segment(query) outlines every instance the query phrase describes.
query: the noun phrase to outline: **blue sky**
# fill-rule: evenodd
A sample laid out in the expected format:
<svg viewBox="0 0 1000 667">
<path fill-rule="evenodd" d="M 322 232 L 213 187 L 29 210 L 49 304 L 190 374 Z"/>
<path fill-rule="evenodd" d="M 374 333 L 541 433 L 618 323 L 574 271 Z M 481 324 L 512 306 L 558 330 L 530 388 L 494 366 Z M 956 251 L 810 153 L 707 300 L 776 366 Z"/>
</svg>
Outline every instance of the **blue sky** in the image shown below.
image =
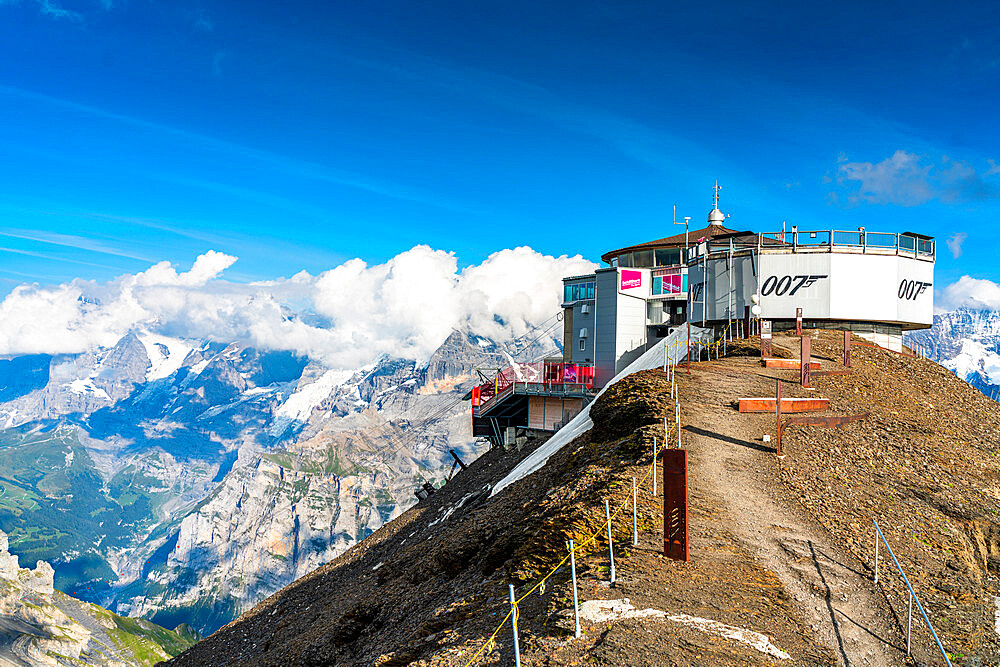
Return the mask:
<svg viewBox="0 0 1000 667">
<path fill-rule="evenodd" d="M 865 3 L 821 7 L 814 3 L 545 3 L 479 2 L 255 3 L 122 0 L 0 0 L 0 294 L 21 282 L 56 283 L 75 277 L 107 279 L 166 259 L 184 267 L 209 248 L 240 257 L 226 277 L 245 281 L 326 270 L 354 256 L 379 263 L 419 243 L 455 252 L 463 265 L 477 263 L 494 251 L 524 244 L 548 254 L 580 253 L 594 260 L 605 250 L 674 233 L 672 207 L 701 224 L 708 213 L 715 178 L 732 227 L 768 231 L 787 221 L 802 228 L 922 231 L 940 238 L 937 284 L 942 286 L 966 274 L 1000 281 L 1000 235 L 994 222 L 1000 209 L 1000 137 L 995 122 L 1000 93 L 1000 15 L 989 4 Z"/>
</svg>

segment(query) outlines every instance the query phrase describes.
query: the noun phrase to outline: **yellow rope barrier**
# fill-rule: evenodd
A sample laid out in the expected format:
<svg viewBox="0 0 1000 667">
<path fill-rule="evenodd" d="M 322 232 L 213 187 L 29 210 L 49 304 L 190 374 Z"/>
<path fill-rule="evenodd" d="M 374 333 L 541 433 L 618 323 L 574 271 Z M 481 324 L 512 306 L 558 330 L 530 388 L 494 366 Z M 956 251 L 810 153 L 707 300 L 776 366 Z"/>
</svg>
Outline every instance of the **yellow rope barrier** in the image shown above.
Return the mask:
<svg viewBox="0 0 1000 667">
<path fill-rule="evenodd" d="M 514 602 L 511 609 L 486 641 L 482 644 L 465 665 L 465 667 L 470 667 L 486 648 L 494 642 L 496 636 L 510 618 L 512 613 L 515 614 L 515 625 L 519 614 L 518 609 L 519 603 L 541 587 L 570 559 L 570 555 L 576 553 L 595 540 L 607 523 L 602 521 L 601 526 L 593 532 L 582 543 L 574 544 L 574 549 L 570 552 L 537 583 Z M 661 451 L 668 448 L 667 443 L 678 427 L 675 423 L 664 437 L 664 443 L 654 451 L 654 460 Z M 626 498 L 610 518 L 609 522 L 613 522 L 617 516 L 628 506 L 629 498 Z M 652 473 L 652 468 L 650 468 L 636 486 L 642 486 Z M 675 405 L 679 405 L 679 398 L 675 397 Z"/>
</svg>

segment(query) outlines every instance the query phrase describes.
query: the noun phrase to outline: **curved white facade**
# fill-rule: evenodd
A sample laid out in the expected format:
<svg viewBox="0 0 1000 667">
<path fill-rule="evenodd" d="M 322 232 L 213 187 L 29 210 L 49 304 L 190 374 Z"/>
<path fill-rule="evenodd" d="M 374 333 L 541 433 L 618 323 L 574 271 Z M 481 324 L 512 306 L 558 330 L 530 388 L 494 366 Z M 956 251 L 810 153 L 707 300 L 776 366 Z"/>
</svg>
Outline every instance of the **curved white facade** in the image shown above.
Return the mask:
<svg viewBox="0 0 1000 667">
<path fill-rule="evenodd" d="M 776 249 L 743 249 L 732 253 L 715 250 L 689 265 L 689 318 L 692 323 L 725 321 L 744 317 L 746 307 L 752 305 L 751 296 L 758 293 L 762 319 L 779 320 L 796 318 L 796 308 L 802 308 L 803 319 L 896 324 L 903 330 L 929 327 L 933 322 L 933 256 L 843 251 L 835 247 L 832 251 Z"/>
</svg>

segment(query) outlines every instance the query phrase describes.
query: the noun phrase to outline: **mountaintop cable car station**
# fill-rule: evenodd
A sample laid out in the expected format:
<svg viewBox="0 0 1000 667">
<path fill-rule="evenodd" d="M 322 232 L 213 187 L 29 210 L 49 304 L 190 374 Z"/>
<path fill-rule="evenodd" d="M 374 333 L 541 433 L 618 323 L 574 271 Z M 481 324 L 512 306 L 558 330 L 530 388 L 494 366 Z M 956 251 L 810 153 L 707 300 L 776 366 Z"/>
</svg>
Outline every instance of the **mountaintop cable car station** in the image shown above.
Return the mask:
<svg viewBox="0 0 1000 667">
<path fill-rule="evenodd" d="M 563 356 L 531 364 L 514 364 L 472 391 L 474 435 L 488 437 L 497 446 L 509 438 L 509 430 L 520 428 L 553 431 L 569 420 L 617 373 L 679 325 L 689 322 L 721 332 L 731 323 L 750 318 L 771 321 L 775 331 L 794 327 L 798 314 L 807 328 L 846 329 L 876 344 L 900 351 L 904 331 L 931 327 L 933 320 L 933 277 L 936 248 L 934 238 L 911 232 L 874 232 L 861 228 L 853 230 L 799 230 L 796 226 L 773 233 L 734 230 L 725 226 L 726 216 L 718 209 L 718 185 L 706 227 L 610 251 L 601 257 L 607 265 L 591 274 L 563 278 Z"/>
</svg>

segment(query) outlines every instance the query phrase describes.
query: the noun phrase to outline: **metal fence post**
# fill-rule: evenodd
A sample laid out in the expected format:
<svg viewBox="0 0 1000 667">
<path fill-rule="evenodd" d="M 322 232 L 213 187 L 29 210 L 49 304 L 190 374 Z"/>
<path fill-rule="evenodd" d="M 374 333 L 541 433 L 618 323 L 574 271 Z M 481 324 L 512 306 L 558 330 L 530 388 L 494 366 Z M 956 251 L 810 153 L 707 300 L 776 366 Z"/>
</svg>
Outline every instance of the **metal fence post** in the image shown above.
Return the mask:
<svg viewBox="0 0 1000 667">
<path fill-rule="evenodd" d="M 613 586 L 616 580 L 615 573 L 615 568 L 613 548 L 613 542 L 612 527 L 609 502 L 606 498 L 605 501 L 609 552 L 610 568 L 610 584 Z"/>
<path fill-rule="evenodd" d="M 577 584 L 575 568 L 575 552 L 574 541 L 571 539 L 568 544 L 570 552 L 571 572 L 573 593 L 573 597 L 575 624 L 575 637 L 579 638 L 581 634 L 579 619 L 578 603 Z"/>
<path fill-rule="evenodd" d="M 520 667 L 520 660 L 517 616 L 518 618 L 518 613 L 516 604 L 513 584 L 509 584 L 509 589 L 510 603 L 512 610 L 511 614 L 513 637 L 515 656 L 515 663 L 516 667 Z"/>
<path fill-rule="evenodd" d="M 874 583 L 877 584 L 878 582 L 878 573 L 879 551 L 879 537 L 877 531 L 874 537 L 875 541 L 875 548 Z"/>
<path fill-rule="evenodd" d="M 657 487 L 656 464 L 657 454 L 658 450 L 656 438 L 654 436 L 653 443 L 653 450 L 652 473 L 652 495 L 655 497 L 657 494 Z"/>
<path fill-rule="evenodd" d="M 637 519 L 636 496 L 636 478 L 632 476 L 632 499 L 633 521 L 633 546 L 638 546 Z"/>
<path fill-rule="evenodd" d="M 907 655 L 909 656 L 911 652 L 911 638 L 912 616 L 913 596 L 911 592 L 908 597 L 908 612 L 907 635 Z"/>
</svg>

